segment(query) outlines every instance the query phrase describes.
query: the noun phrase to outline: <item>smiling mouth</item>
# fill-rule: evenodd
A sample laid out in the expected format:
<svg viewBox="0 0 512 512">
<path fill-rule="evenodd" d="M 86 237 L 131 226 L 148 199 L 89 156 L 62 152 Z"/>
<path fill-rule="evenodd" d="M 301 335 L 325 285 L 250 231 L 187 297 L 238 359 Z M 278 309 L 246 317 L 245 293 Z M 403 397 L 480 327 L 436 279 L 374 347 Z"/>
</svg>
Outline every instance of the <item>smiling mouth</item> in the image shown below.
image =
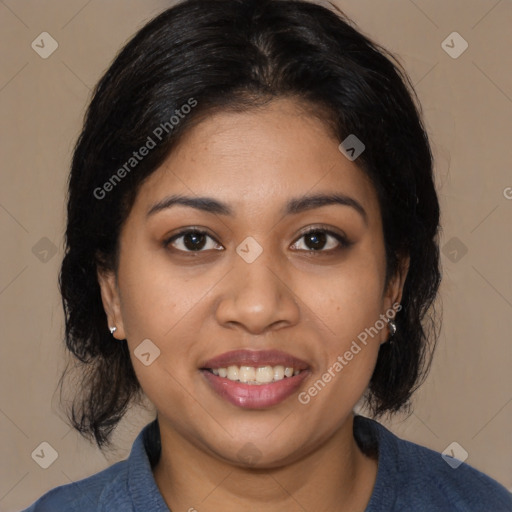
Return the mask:
<svg viewBox="0 0 512 512">
<path fill-rule="evenodd" d="M 277 350 L 251 350 L 243 349 L 224 353 L 206 361 L 200 362 L 199 369 L 203 375 L 208 386 L 219 396 L 237 407 L 248 409 L 267 409 L 278 405 L 292 395 L 303 383 L 311 373 L 310 365 L 305 361 L 288 353 Z"/>
<path fill-rule="evenodd" d="M 268 365 L 262 366 L 241 366 L 231 365 L 226 367 L 212 368 L 203 368 L 218 377 L 226 378 L 231 381 L 243 383 L 251 385 L 259 385 L 275 383 L 300 374 L 303 370 L 281 365 L 272 366 Z"/>
</svg>

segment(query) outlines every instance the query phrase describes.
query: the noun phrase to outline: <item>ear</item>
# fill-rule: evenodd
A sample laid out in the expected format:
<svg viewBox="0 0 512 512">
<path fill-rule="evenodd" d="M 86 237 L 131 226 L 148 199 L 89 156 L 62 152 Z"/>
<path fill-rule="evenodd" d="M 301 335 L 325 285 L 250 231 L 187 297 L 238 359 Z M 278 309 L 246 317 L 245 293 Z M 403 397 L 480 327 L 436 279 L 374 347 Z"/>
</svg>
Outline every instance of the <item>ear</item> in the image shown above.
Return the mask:
<svg viewBox="0 0 512 512">
<path fill-rule="evenodd" d="M 391 277 L 384 293 L 383 302 L 384 309 L 383 314 L 391 310 L 397 312 L 396 306 L 400 304 L 402 299 L 404 286 L 408 272 L 410 263 L 410 258 L 408 255 L 400 258 L 397 269 L 394 275 Z M 391 335 L 389 327 L 385 329 L 386 333 L 386 338 L 380 342 L 383 343 L 387 341 Z"/>
<path fill-rule="evenodd" d="M 119 290 L 117 284 L 117 278 L 114 271 L 98 269 L 97 273 L 98 281 L 100 286 L 102 302 L 108 321 L 109 327 L 116 327 L 117 329 L 112 336 L 119 340 L 124 340 L 126 337 L 121 312 Z"/>
<path fill-rule="evenodd" d="M 384 294 L 384 299 L 386 310 L 395 304 L 401 302 L 403 293 L 403 289 L 408 272 L 410 263 L 410 256 L 404 256 L 399 259 L 398 267 L 394 275 L 390 279 Z"/>
</svg>

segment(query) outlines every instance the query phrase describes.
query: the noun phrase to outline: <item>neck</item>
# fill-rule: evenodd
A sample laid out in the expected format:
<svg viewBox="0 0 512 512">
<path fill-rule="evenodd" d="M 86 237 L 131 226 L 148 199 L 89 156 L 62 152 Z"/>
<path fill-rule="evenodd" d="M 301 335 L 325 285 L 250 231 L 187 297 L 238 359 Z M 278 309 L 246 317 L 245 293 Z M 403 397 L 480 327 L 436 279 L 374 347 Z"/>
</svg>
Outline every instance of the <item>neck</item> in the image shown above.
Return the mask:
<svg viewBox="0 0 512 512">
<path fill-rule="evenodd" d="M 359 448 L 353 436 L 353 416 L 351 415 L 333 436 L 311 453 L 288 465 L 275 468 L 243 468 L 218 459 L 198 448 L 159 421 L 160 426 L 162 450 L 160 459 L 154 469 L 155 480 L 165 501 L 171 510 L 207 510 L 211 512 L 232 512 L 241 510 L 265 510 L 265 512 L 314 510 L 318 512 L 364 511 L 371 496 L 377 473 L 377 461 L 366 457 Z"/>
</svg>

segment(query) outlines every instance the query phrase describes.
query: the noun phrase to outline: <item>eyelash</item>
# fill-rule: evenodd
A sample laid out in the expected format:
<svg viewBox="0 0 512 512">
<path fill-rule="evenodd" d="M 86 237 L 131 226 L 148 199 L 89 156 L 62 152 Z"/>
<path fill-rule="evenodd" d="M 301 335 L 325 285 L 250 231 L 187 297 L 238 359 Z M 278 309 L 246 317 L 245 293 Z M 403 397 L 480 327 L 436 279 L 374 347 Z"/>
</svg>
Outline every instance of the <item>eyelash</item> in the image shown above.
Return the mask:
<svg viewBox="0 0 512 512">
<path fill-rule="evenodd" d="M 302 249 L 298 250 L 309 254 L 322 253 L 332 254 L 337 251 L 350 247 L 353 243 L 349 241 L 346 237 L 327 228 L 319 226 L 308 229 L 299 236 L 293 244 L 294 245 L 303 238 L 313 233 L 323 233 L 332 237 L 338 241 L 339 247 L 326 250 L 322 249 L 316 250 L 312 249 L 306 250 Z M 207 232 L 198 228 L 188 228 L 163 241 L 164 248 L 168 249 L 172 242 L 189 234 L 204 235 L 210 238 L 220 245 L 218 241 Z M 174 249 L 177 251 L 183 253 L 190 254 L 203 252 L 207 252 L 201 249 L 197 251 Z"/>
</svg>

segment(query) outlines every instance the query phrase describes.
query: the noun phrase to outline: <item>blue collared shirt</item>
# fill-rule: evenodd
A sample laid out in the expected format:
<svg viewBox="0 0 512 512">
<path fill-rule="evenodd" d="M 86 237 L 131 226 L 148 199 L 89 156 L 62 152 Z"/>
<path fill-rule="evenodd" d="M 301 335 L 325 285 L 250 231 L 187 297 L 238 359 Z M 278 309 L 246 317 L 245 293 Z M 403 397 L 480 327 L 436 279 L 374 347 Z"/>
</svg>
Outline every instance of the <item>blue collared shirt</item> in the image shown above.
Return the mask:
<svg viewBox="0 0 512 512">
<path fill-rule="evenodd" d="M 371 498 L 365 512 L 512 512 L 512 496 L 502 485 L 468 465 L 463 463 L 455 469 L 437 452 L 399 438 L 375 421 L 357 415 L 354 420 L 354 435 L 361 449 L 369 455 L 378 455 L 378 468 L 377 477 Z M 134 442 L 129 457 L 100 472 L 79 481 L 54 488 L 45 494 L 23 512 L 170 512 L 156 484 L 152 470 L 160 455 L 160 441 L 158 423 L 156 419 L 143 428 Z M 190 507 L 201 511 L 201 504 L 191 503 Z"/>
</svg>

